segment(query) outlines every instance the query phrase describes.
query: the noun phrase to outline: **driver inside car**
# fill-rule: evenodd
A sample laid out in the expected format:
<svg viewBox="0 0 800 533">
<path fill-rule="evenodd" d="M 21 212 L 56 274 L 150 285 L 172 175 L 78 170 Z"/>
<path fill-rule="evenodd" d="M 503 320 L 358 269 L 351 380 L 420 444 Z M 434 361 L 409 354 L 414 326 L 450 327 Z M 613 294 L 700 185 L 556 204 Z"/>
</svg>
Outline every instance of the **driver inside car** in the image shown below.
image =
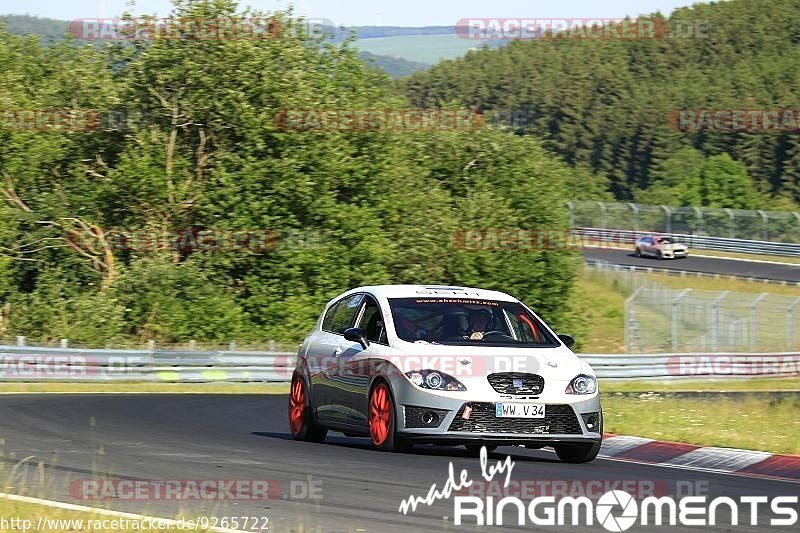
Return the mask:
<svg viewBox="0 0 800 533">
<path fill-rule="evenodd" d="M 491 329 L 489 325 L 493 318 L 492 313 L 486 309 L 479 309 L 469 313 L 469 322 L 470 326 L 467 333 L 470 340 L 483 340 L 485 333 Z"/>
</svg>

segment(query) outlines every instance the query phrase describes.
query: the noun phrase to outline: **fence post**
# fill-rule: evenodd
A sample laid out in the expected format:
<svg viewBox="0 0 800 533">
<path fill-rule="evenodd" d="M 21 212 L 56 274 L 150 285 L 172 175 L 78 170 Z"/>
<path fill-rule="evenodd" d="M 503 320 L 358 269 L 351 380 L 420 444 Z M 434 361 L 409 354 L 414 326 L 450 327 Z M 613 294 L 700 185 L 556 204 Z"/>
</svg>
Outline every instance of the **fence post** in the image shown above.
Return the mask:
<svg viewBox="0 0 800 533">
<path fill-rule="evenodd" d="M 757 318 L 757 307 L 760 302 L 770 294 L 768 293 L 762 293 L 750 304 L 750 314 L 751 338 L 750 340 L 751 350 L 754 350 L 756 347 L 756 339 L 758 327 Z"/>
<path fill-rule="evenodd" d="M 757 210 L 757 214 L 761 215 L 762 223 L 762 233 L 761 237 L 763 241 L 769 241 L 769 234 L 768 225 L 769 219 L 767 214 L 762 210 Z"/>
<path fill-rule="evenodd" d="M 671 332 L 672 342 L 672 351 L 677 353 L 678 347 L 678 338 L 679 322 L 678 306 L 685 295 L 689 293 L 692 289 L 685 289 L 674 298 L 672 304 L 672 328 Z"/>
<path fill-rule="evenodd" d="M 22 347 L 26 346 L 26 337 L 24 336 L 17 336 L 17 345 L 18 347 Z"/>
<path fill-rule="evenodd" d="M 569 227 L 570 229 L 575 227 L 574 214 L 574 204 L 571 200 L 567 202 L 568 212 L 568 221 Z"/>
<path fill-rule="evenodd" d="M 730 230 L 729 229 L 729 234 L 730 238 L 735 238 L 735 215 L 731 208 L 725 208 L 724 211 L 728 213 Z"/>
<path fill-rule="evenodd" d="M 731 291 L 725 291 L 717 298 L 716 298 L 712 304 L 712 311 L 711 352 L 717 352 L 719 348 L 719 332 L 720 326 L 719 305 L 728 295 Z"/>
<path fill-rule="evenodd" d="M 638 232 L 639 230 L 639 213 L 640 209 L 638 207 L 635 203 L 629 203 L 628 205 L 630 206 L 633 212 L 633 217 L 634 231 Z"/>
<path fill-rule="evenodd" d="M 794 343 L 794 310 L 797 305 L 800 304 L 800 298 L 797 298 L 793 303 L 789 305 L 787 312 L 787 349 L 791 350 Z"/>
<path fill-rule="evenodd" d="M 700 234 L 703 228 L 703 222 L 704 222 L 702 210 L 698 207 L 692 207 L 692 209 L 695 213 L 697 218 L 696 227 L 692 234 Z"/>
<path fill-rule="evenodd" d="M 68 339 L 61 339 L 60 342 L 60 348 L 64 348 L 65 349 L 69 347 L 69 344 Z"/>
<path fill-rule="evenodd" d="M 634 292 L 625 302 L 625 335 L 626 353 L 633 353 L 632 344 L 633 346 L 633 324 L 635 324 L 635 319 L 633 315 L 633 304 L 638 295 L 644 290 L 644 287 L 639 287 Z"/>
<path fill-rule="evenodd" d="M 153 340 L 149 340 L 147 344 L 147 348 L 148 350 L 153 351 L 155 350 L 155 341 Z"/>
<path fill-rule="evenodd" d="M 672 233 L 672 211 L 669 206 L 661 205 L 660 207 L 664 210 L 665 214 L 665 233 Z"/>
<path fill-rule="evenodd" d="M 597 203 L 600 208 L 601 212 L 601 223 L 600 225 L 601 229 L 608 229 L 607 226 L 607 208 L 606 208 L 604 203 L 599 201 Z"/>
</svg>

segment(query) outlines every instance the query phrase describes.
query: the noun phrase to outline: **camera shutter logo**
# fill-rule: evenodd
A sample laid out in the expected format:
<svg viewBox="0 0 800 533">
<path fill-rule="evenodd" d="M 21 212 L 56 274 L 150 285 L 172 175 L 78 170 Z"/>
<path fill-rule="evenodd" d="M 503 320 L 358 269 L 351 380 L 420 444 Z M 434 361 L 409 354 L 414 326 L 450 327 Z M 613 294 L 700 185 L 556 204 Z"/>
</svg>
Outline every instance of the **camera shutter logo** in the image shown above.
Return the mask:
<svg viewBox="0 0 800 533">
<path fill-rule="evenodd" d="M 596 503 L 595 510 L 598 521 L 606 530 L 617 533 L 625 531 L 632 527 L 638 517 L 638 509 L 634 498 L 627 492 L 619 490 L 613 490 L 603 494 Z M 620 507 L 623 511 L 619 516 L 615 516 L 611 511 L 616 507 Z"/>
</svg>

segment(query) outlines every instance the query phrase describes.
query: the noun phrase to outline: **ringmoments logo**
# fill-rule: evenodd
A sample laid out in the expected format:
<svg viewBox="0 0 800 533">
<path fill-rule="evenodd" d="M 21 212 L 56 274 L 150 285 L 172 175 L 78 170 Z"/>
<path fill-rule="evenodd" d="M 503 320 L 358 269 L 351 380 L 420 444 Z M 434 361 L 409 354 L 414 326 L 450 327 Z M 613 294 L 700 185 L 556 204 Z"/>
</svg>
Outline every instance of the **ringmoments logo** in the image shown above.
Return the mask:
<svg viewBox="0 0 800 533">
<path fill-rule="evenodd" d="M 635 525 L 696 526 L 699 531 L 708 526 L 739 526 L 741 513 L 743 525 L 796 526 L 798 519 L 798 496 L 740 496 L 736 498 L 722 496 L 711 498 L 705 494 L 680 497 L 662 496 L 648 496 L 638 499 L 625 490 L 613 489 L 602 494 L 595 500 L 585 496 L 569 496 L 557 498 L 552 495 L 544 495 L 525 500 L 517 496 L 490 496 L 462 495 L 476 482 L 464 468 L 457 476 L 450 461 L 447 479 L 441 487 L 434 483 L 425 496 L 412 495 L 401 502 L 398 511 L 403 514 L 416 511 L 420 505 L 431 506 L 439 501 L 453 499 L 453 525 L 472 524 L 479 526 L 561 526 L 566 525 L 577 526 L 598 524 L 608 531 L 617 533 L 629 530 Z M 492 466 L 488 466 L 487 451 L 484 446 L 480 453 L 481 476 L 486 483 L 493 483 L 496 474 L 505 474 L 504 489 L 510 485 L 514 463 L 509 456 Z"/>
</svg>

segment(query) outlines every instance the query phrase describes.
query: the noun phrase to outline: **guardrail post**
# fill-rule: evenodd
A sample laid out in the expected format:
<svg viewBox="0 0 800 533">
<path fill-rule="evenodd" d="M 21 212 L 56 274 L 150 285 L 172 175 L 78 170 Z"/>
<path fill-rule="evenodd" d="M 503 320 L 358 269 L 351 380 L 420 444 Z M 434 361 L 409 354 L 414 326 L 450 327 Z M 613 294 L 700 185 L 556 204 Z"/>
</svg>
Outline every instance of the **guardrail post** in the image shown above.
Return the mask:
<svg viewBox="0 0 800 533">
<path fill-rule="evenodd" d="M 770 294 L 768 293 L 762 293 L 750 304 L 750 328 L 751 338 L 750 340 L 751 350 L 754 350 L 756 346 L 756 339 L 758 327 L 757 311 L 757 307 L 760 302 Z"/>
<path fill-rule="evenodd" d="M 276 348 L 276 342 L 273 340 L 269 340 L 268 343 L 268 350 L 269 352 L 273 352 L 277 351 Z"/>
<path fill-rule="evenodd" d="M 231 341 L 229 344 L 229 351 L 235 351 L 236 349 L 236 343 L 235 341 Z"/>
<path fill-rule="evenodd" d="M 195 351 L 196 349 L 196 341 L 194 340 L 190 340 L 189 343 L 189 350 L 191 351 Z"/>
<path fill-rule="evenodd" d="M 26 337 L 24 336 L 17 336 L 17 345 L 18 347 L 22 347 L 26 346 Z"/>
<path fill-rule="evenodd" d="M 65 349 L 69 347 L 69 344 L 68 339 L 61 339 L 60 342 L 60 347 Z"/>
<path fill-rule="evenodd" d="M 147 344 L 147 348 L 148 350 L 153 351 L 155 350 L 155 341 L 153 340 L 149 340 Z"/>
</svg>

